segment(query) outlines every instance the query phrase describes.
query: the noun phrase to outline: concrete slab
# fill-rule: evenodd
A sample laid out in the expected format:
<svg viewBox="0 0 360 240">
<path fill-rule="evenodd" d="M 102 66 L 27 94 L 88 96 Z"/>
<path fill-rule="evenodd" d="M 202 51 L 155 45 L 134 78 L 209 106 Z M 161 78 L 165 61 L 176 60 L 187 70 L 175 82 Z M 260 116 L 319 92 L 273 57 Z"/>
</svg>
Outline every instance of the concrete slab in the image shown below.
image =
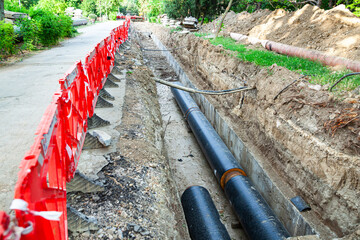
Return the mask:
<svg viewBox="0 0 360 240">
<path fill-rule="evenodd" d="M 0 131 L 1 135 L 0 142 L 0 210 L 7 211 L 13 198 L 14 188 L 17 179 L 18 167 L 22 158 L 33 143 L 34 138 L 34 134 L 46 109 L 50 102 L 54 92 L 59 89 L 58 81 L 73 64 L 79 60 L 83 61 L 86 55 L 96 44 L 109 35 L 112 29 L 122 24 L 122 21 L 111 21 L 100 23 L 79 29 L 82 34 L 75 38 L 64 41 L 58 46 L 27 58 L 22 61 L 12 65 L 0 68 Z"/>
</svg>

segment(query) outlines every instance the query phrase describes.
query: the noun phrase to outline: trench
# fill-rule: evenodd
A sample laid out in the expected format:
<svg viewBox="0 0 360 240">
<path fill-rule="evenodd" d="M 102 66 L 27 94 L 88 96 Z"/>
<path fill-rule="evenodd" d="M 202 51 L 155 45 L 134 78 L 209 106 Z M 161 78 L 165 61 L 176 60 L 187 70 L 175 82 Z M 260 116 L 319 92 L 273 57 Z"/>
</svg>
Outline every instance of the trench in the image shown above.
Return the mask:
<svg viewBox="0 0 360 240">
<path fill-rule="evenodd" d="M 174 98 L 170 88 L 154 82 L 154 78 L 175 82 L 180 81 L 183 85 L 194 88 L 195 86 L 180 63 L 176 60 L 156 36 L 136 27 L 132 32 L 132 40 L 130 46 L 120 51 L 118 71 L 121 89 L 109 91 L 121 100 L 117 109 L 106 109 L 107 114 L 98 113 L 104 117 L 110 115 L 112 134 L 116 140 L 110 148 L 97 150 L 84 150 L 83 155 L 89 159 L 81 164 L 89 166 L 90 172 L 84 172 L 89 176 L 93 175 L 96 181 L 103 184 L 105 191 L 93 193 L 68 193 L 68 203 L 80 212 L 97 219 L 100 227 L 70 234 L 70 239 L 190 239 L 180 201 L 181 195 L 189 186 L 200 185 L 208 190 L 223 223 L 232 239 L 248 239 L 240 224 L 235 212 L 215 176 Z M 310 212 L 301 212 L 290 202 L 290 198 L 296 196 L 287 182 L 276 173 L 270 163 L 262 160 L 268 156 L 253 150 L 250 142 L 243 141 L 239 136 L 235 125 L 202 94 L 191 94 L 199 107 L 254 184 L 256 189 L 266 201 L 291 236 L 311 236 L 310 239 L 316 239 L 316 235 L 328 238 L 336 236 Z M 101 159 L 100 171 L 93 171 L 93 164 L 95 157 Z M 140 51 L 141 47 L 155 51 Z M 262 139 L 255 134 L 251 137 Z"/>
<path fill-rule="evenodd" d="M 170 88 L 161 84 L 157 84 L 157 91 L 163 124 L 164 154 L 169 160 L 171 170 L 179 197 L 189 186 L 200 185 L 206 188 L 209 192 L 220 214 L 221 219 L 230 235 L 233 239 L 247 239 L 244 232 L 241 228 L 233 228 L 232 225 L 237 224 L 238 221 L 231 207 L 206 160 L 198 145 L 194 136 L 187 124 L 175 100 Z M 143 55 L 148 65 L 152 70 L 156 78 L 166 79 L 173 81 L 178 79 L 177 73 L 173 70 L 165 56 L 159 51 L 144 51 Z M 146 34 L 141 34 L 141 42 L 143 47 L 149 49 L 158 49 L 156 45 L 152 39 L 146 37 Z"/>
<path fill-rule="evenodd" d="M 232 225 L 237 222 L 236 218 L 229 202 L 226 198 L 214 175 L 199 148 L 193 135 L 190 131 L 173 97 L 169 87 L 157 83 L 157 88 L 163 123 L 166 154 L 169 158 L 170 164 L 179 195 L 183 193 L 186 188 L 195 185 L 200 185 L 208 189 L 220 213 L 221 219 L 233 239 L 247 239 L 245 233 L 242 229 L 233 229 Z M 253 182 L 257 189 L 266 200 L 270 206 L 292 236 L 317 235 L 313 224 L 309 223 L 289 200 L 289 199 L 279 187 L 282 184 L 278 178 L 276 183 L 271 179 L 264 166 L 257 160 L 255 155 L 246 147 L 244 143 L 210 102 L 202 94 L 192 94 L 192 96 L 202 111 Z M 169 81 L 179 81 L 188 87 L 196 88 L 188 77 L 186 73 L 181 66 L 167 49 L 155 35 L 148 32 L 141 32 L 141 42 L 146 49 L 157 49 L 162 51 L 144 51 L 144 56 L 155 73 L 155 77 L 166 79 Z"/>
</svg>

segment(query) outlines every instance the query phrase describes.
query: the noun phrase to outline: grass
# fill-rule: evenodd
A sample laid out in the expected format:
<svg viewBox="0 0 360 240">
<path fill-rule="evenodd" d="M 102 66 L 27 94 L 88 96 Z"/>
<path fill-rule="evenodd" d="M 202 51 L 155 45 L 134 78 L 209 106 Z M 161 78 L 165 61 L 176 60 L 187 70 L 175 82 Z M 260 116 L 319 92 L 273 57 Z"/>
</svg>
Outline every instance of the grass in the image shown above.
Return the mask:
<svg viewBox="0 0 360 240">
<path fill-rule="evenodd" d="M 194 32 L 193 34 L 198 37 L 204 37 L 210 35 L 209 33 L 202 33 Z"/>
<path fill-rule="evenodd" d="M 236 41 L 230 38 L 218 37 L 218 38 L 209 40 L 213 45 L 222 45 L 226 49 L 236 52 L 236 57 L 244 61 L 255 63 L 257 65 L 267 67 L 275 64 L 304 75 L 309 75 L 311 83 L 323 85 L 329 84 L 331 85 L 344 75 L 352 72 L 348 70 L 338 71 L 333 71 L 328 67 L 324 66 L 319 62 L 315 62 L 305 59 L 278 54 L 270 51 L 249 49 L 243 44 L 236 43 Z M 360 85 L 360 76 L 356 75 L 345 79 L 335 88 L 345 90 L 352 90 Z M 195 36 L 202 37 L 206 35 L 199 33 Z"/>
<path fill-rule="evenodd" d="M 177 28 L 172 28 L 170 31 L 170 33 L 182 31 L 183 29 L 180 27 L 175 27 Z"/>
</svg>

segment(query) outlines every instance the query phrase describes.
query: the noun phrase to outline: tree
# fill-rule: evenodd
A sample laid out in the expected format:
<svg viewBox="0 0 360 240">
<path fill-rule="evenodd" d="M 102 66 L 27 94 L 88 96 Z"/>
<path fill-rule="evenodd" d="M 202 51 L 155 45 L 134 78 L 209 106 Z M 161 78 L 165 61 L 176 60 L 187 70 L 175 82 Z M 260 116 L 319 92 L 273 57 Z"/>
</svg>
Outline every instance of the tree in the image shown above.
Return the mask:
<svg viewBox="0 0 360 240">
<path fill-rule="evenodd" d="M 0 21 L 4 19 L 5 15 L 4 14 L 4 0 L 0 0 Z"/>
<path fill-rule="evenodd" d="M 67 6 L 66 5 L 65 0 L 39 0 L 38 4 L 37 4 L 36 8 L 39 9 L 47 10 L 53 13 L 59 14 L 64 12 Z"/>
<path fill-rule="evenodd" d="M 215 36 L 215 38 L 217 38 L 222 26 L 224 20 L 226 16 L 226 15 L 230 9 L 232 4 L 233 0 L 230 0 L 230 1 L 227 7 L 223 16 L 224 17 L 222 17 L 217 30 Z"/>
</svg>

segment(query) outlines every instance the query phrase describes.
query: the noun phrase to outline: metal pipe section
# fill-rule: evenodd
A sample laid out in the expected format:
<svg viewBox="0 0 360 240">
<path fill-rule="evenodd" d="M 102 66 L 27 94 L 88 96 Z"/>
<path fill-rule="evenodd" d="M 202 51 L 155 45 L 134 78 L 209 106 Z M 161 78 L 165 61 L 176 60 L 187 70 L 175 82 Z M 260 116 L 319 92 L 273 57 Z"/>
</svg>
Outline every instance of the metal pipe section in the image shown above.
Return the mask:
<svg viewBox="0 0 360 240">
<path fill-rule="evenodd" d="M 208 191 L 204 187 L 198 186 L 192 186 L 185 190 L 181 197 L 181 201 L 186 220 L 188 227 L 189 233 L 192 240 L 229 240 L 231 239 L 224 225 L 220 220 L 220 216 L 214 204 Z"/>
<path fill-rule="evenodd" d="M 189 93 L 173 88 L 172 92 L 175 98 L 191 128 L 208 162 L 230 201 L 245 231 L 248 235 L 250 239 L 259 239 L 274 240 L 283 239 L 291 236 L 281 223 L 263 198 L 254 186 L 230 151 L 191 97 Z M 181 86 L 183 84 L 177 83 Z"/>
<path fill-rule="evenodd" d="M 325 54 L 319 51 L 302 48 L 289 45 L 267 40 L 261 40 L 257 38 L 248 36 L 242 34 L 234 33 L 230 33 L 230 37 L 236 41 L 241 40 L 248 40 L 252 44 L 262 43 L 260 44 L 268 50 L 272 51 L 289 56 L 294 56 L 311 60 L 312 61 L 318 61 L 324 65 L 333 66 L 341 65 L 352 71 L 356 72 L 360 72 L 360 62 L 348 59 L 341 57 L 333 56 Z"/>
</svg>

